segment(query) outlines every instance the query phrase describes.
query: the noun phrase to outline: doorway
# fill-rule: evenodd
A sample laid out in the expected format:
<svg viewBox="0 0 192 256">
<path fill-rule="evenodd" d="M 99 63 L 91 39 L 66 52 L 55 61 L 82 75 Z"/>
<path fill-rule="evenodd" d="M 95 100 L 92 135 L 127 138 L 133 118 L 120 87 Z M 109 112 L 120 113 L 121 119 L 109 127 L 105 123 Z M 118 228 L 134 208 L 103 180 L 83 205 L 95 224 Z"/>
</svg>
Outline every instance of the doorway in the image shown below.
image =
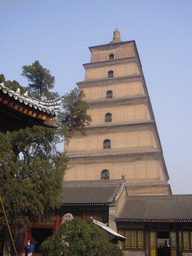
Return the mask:
<svg viewBox="0 0 192 256">
<path fill-rule="evenodd" d="M 170 235 L 168 231 L 158 231 L 157 234 L 157 256 L 170 256 Z"/>
<path fill-rule="evenodd" d="M 36 242 L 35 249 L 35 253 L 40 253 L 40 247 L 43 242 L 50 236 L 53 235 L 53 229 L 49 228 L 32 228 L 31 231 L 32 239 Z"/>
</svg>

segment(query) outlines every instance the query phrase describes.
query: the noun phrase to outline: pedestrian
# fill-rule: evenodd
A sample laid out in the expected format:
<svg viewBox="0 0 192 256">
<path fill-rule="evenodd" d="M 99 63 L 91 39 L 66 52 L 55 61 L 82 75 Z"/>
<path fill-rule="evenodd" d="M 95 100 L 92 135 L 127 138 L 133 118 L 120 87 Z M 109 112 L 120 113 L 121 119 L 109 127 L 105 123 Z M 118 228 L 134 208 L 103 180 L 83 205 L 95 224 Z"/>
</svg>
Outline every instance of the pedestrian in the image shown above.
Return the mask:
<svg viewBox="0 0 192 256">
<path fill-rule="evenodd" d="M 35 244 L 34 245 L 33 241 L 28 240 L 27 244 L 25 248 L 26 254 L 26 256 L 32 256 L 33 252 L 34 254 Z"/>
<path fill-rule="evenodd" d="M 26 245 L 25 248 L 25 256 L 27 256 L 29 252 L 30 242 L 30 240 L 28 240 Z"/>
<path fill-rule="evenodd" d="M 33 241 L 30 241 L 29 250 L 29 251 L 27 255 L 28 256 L 32 256 L 32 255 L 34 252 L 35 247 Z"/>
</svg>

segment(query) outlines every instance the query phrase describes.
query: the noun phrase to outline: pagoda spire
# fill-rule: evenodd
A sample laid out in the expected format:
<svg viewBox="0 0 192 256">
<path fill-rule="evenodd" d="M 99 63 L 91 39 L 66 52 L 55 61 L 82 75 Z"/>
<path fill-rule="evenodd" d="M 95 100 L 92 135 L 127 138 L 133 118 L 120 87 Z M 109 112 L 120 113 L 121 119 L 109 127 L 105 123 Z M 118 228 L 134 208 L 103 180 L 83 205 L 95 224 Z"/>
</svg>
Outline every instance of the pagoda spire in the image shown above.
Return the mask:
<svg viewBox="0 0 192 256">
<path fill-rule="evenodd" d="M 113 37 L 113 41 L 109 42 L 112 43 L 116 43 L 121 42 L 120 31 L 116 28 L 114 32 L 112 33 L 114 34 Z"/>
</svg>

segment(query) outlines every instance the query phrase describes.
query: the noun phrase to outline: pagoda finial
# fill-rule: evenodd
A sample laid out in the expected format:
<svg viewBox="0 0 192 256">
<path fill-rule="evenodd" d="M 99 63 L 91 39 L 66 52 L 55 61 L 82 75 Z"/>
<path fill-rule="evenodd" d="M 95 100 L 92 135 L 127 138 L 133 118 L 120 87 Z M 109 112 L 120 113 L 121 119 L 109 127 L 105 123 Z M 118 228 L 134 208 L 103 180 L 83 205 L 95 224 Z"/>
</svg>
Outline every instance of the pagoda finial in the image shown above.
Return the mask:
<svg viewBox="0 0 192 256">
<path fill-rule="evenodd" d="M 121 42 L 121 39 L 119 29 L 118 31 L 117 26 L 114 32 L 113 31 L 114 36 L 113 37 L 113 41 L 109 42 L 112 43 L 116 43 Z"/>
</svg>

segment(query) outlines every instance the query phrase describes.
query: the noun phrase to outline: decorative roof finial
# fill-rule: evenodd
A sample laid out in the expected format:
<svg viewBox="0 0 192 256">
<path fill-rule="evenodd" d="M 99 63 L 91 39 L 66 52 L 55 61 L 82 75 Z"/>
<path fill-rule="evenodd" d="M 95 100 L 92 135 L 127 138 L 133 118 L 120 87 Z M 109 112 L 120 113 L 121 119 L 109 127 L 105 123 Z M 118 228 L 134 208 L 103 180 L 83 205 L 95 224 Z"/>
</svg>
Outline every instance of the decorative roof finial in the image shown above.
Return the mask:
<svg viewBox="0 0 192 256">
<path fill-rule="evenodd" d="M 121 42 L 121 39 L 119 30 L 116 28 L 114 32 L 113 41 L 109 42 L 112 43 L 116 43 Z"/>
</svg>

